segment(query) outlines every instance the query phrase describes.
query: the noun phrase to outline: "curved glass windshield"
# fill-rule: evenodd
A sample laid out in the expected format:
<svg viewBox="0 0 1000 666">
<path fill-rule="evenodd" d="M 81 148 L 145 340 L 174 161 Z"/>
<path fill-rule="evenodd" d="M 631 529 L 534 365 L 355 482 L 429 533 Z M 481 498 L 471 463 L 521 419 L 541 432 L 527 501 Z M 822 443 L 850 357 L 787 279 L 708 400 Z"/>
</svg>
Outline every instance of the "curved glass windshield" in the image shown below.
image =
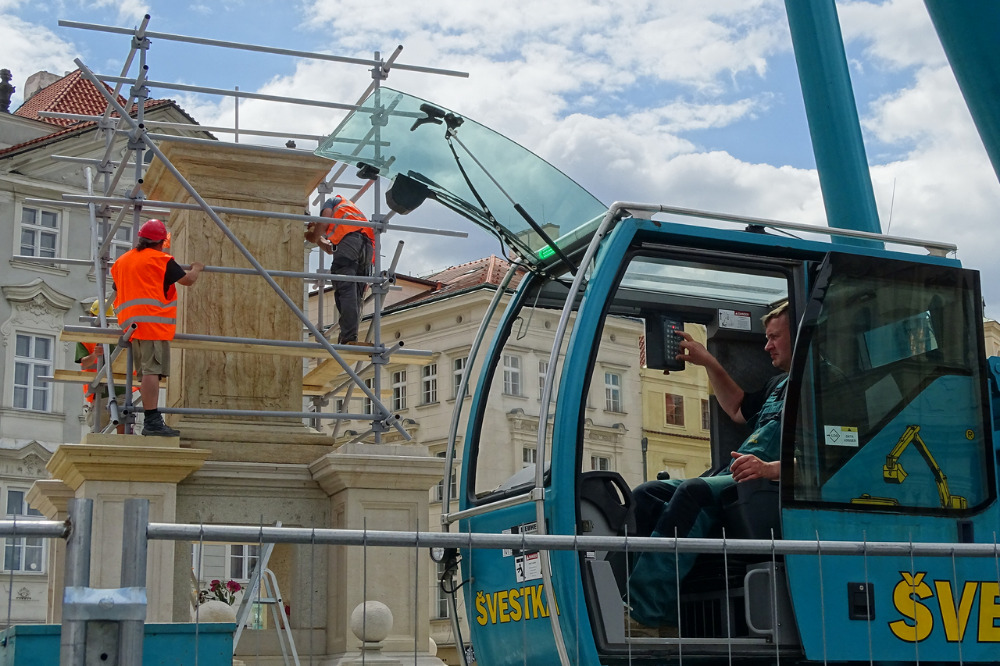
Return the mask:
<svg viewBox="0 0 1000 666">
<path fill-rule="evenodd" d="M 517 208 L 521 208 L 551 240 L 575 238 L 574 231 L 606 213 L 607 207 L 573 180 L 535 154 L 485 126 L 424 100 L 384 87 L 377 90 L 314 151 L 317 155 L 351 164 L 366 164 L 377 169 L 382 177 L 393 178 L 400 174 L 414 181 L 396 191 L 397 201 L 427 195 L 490 231 L 501 234 L 530 261 L 545 260 L 554 252 Z"/>
<path fill-rule="evenodd" d="M 796 499 L 871 507 L 961 510 L 982 504 L 991 494 L 987 458 L 991 449 L 978 340 L 982 322 L 975 274 L 961 269 L 894 261 L 873 262 L 848 255 L 833 254 L 828 265 L 828 282 L 820 275 L 819 296 L 811 303 L 801 338 L 807 340 L 795 424 L 794 451 L 796 458 L 794 491 Z"/>
</svg>

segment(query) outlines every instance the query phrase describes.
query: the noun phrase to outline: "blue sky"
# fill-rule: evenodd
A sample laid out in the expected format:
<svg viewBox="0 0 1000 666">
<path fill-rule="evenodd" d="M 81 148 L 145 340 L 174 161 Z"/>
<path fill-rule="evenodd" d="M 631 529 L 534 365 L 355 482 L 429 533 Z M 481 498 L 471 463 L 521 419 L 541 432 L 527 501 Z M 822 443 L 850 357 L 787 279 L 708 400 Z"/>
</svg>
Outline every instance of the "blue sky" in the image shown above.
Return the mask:
<svg viewBox="0 0 1000 666">
<path fill-rule="evenodd" d="M 101 73 L 117 74 L 128 49 L 127 37 L 57 27 L 58 18 L 124 27 L 136 25 L 146 11 L 152 15 L 150 30 L 362 57 L 404 44 L 401 62 L 470 72 L 467 79 L 394 71 L 386 85 L 441 103 L 509 136 L 552 162 L 604 201 L 637 200 L 818 224 L 826 222 L 781 0 L 695 0 L 612 2 L 605 0 L 511 0 L 501 3 L 390 0 L 332 0 L 185 2 L 118 0 L 39 2 L 0 0 L 0 67 L 11 69 L 20 90 L 27 75 L 41 69 L 59 73 L 73 69 L 76 56 Z M 954 242 L 964 265 L 981 270 L 989 315 L 1000 316 L 1000 283 L 994 258 L 995 218 L 1000 206 L 1000 189 L 920 0 L 838 1 L 837 5 L 865 138 L 878 208 L 885 228 L 892 213 L 892 234 Z M 149 53 L 152 79 L 352 103 L 371 79 L 364 68 L 156 41 Z M 416 275 L 498 251 L 498 245 L 477 234 L 463 244 L 409 234 L 402 269 Z M 330 132 L 341 116 L 328 110 L 248 102 L 239 107 L 242 127 L 314 133 Z M 232 101 L 153 89 L 154 96 L 174 98 L 202 124 L 233 124 Z M 443 211 L 419 212 L 430 226 L 469 229 L 469 225 Z"/>
</svg>

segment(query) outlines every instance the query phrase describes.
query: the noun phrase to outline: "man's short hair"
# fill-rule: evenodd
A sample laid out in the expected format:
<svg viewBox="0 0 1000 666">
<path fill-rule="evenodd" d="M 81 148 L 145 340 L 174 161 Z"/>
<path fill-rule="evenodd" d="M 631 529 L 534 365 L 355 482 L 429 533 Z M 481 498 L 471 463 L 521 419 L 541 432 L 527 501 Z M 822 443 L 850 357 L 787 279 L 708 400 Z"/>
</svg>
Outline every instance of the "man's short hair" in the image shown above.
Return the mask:
<svg viewBox="0 0 1000 666">
<path fill-rule="evenodd" d="M 765 327 L 774 319 L 783 315 L 788 315 L 789 301 L 785 300 L 775 307 L 772 310 L 762 317 L 762 321 Z"/>
</svg>

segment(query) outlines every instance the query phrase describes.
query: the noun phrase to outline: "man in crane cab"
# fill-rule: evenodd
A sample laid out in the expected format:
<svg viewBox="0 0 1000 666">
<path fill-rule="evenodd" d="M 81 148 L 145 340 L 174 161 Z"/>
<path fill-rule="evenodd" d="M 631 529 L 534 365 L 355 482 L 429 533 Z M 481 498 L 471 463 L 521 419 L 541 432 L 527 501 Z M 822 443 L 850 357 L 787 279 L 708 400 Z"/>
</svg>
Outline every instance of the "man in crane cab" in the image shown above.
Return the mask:
<svg viewBox="0 0 1000 666">
<path fill-rule="evenodd" d="M 792 354 L 791 334 L 787 301 L 763 316 L 766 338 L 765 350 L 770 354 L 773 366 L 781 370 L 761 391 L 746 393 L 731 377 L 716 358 L 686 332 L 676 332 L 684 338 L 678 359 L 704 367 L 720 406 L 735 423 L 752 423 L 753 431 L 734 453 L 727 469 L 716 475 L 683 480 L 650 481 L 637 487 L 633 493 L 638 536 L 690 537 L 694 538 L 707 536 L 720 520 L 722 491 L 736 483 L 759 478 L 778 480 L 780 469 L 780 419 Z M 676 636 L 678 576 L 681 580 L 690 570 L 696 557 L 695 553 L 682 553 L 675 559 L 674 553 L 644 552 L 637 557 L 629 581 L 629 630 L 632 635 Z"/>
</svg>

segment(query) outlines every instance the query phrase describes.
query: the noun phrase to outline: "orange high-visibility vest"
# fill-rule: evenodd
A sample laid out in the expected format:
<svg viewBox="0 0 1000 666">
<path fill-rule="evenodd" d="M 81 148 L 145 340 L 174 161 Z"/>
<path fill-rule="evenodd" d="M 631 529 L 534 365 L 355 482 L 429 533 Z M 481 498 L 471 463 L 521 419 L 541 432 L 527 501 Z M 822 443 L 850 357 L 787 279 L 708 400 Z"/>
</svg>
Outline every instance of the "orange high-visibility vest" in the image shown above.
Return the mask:
<svg viewBox="0 0 1000 666">
<path fill-rule="evenodd" d="M 93 403 L 94 399 L 94 394 L 88 391 L 89 387 L 86 383 L 82 387 L 87 403 Z M 82 342 L 82 344 L 87 351 L 88 355 L 92 355 L 96 348 L 96 343 L 92 343 Z M 96 364 L 92 367 L 81 367 L 82 371 L 96 373 L 97 369 Z"/>
<path fill-rule="evenodd" d="M 176 323 L 176 289 L 174 285 L 169 286 L 165 297 L 163 287 L 167 264 L 172 259 L 171 255 L 150 248 L 140 251 L 132 249 L 114 262 L 111 271 L 116 287 L 115 311 L 122 329 L 126 331 L 132 323 L 138 325 L 132 339 L 147 340 L 170 340 L 174 338 Z"/>
<path fill-rule="evenodd" d="M 358 231 L 366 235 L 373 244 L 374 242 L 374 230 L 369 227 L 355 226 L 344 224 L 329 224 L 325 235 L 333 245 L 338 244 L 347 234 Z M 350 200 L 341 198 L 333 208 L 333 218 L 338 219 L 362 221 L 368 221 L 365 216 Z"/>
</svg>

